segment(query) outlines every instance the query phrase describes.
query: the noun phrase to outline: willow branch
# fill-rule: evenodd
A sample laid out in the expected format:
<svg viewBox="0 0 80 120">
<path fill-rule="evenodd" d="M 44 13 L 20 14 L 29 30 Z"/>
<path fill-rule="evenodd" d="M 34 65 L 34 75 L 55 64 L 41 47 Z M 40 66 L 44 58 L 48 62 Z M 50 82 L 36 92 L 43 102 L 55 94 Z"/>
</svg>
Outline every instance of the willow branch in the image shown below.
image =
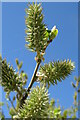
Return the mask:
<svg viewBox="0 0 80 120">
<path fill-rule="evenodd" d="M 20 102 L 20 108 L 22 106 L 28 96 L 29 93 L 33 85 L 37 78 L 36 79 L 36 74 L 38 70 L 39 66 L 41 62 L 41 59 L 39 59 L 36 65 L 33 75 L 27 90 L 23 97 L 22 98 Z M 45 51 L 48 45 L 52 42 L 52 38 L 51 40 L 47 41 L 47 46 L 45 48 L 44 46 L 44 51 Z"/>
<path fill-rule="evenodd" d="M 22 105 L 27 97 L 28 97 L 28 95 L 36 79 L 36 74 L 38 69 L 41 62 L 41 60 L 39 60 L 36 65 L 32 78 L 29 85 L 26 93 L 21 100 L 20 105 L 21 107 Z"/>
<path fill-rule="evenodd" d="M 36 74 L 38 69 L 41 62 L 41 60 L 39 60 L 39 61 L 36 65 L 32 78 L 27 91 L 29 92 L 32 86 L 36 79 Z"/>
</svg>

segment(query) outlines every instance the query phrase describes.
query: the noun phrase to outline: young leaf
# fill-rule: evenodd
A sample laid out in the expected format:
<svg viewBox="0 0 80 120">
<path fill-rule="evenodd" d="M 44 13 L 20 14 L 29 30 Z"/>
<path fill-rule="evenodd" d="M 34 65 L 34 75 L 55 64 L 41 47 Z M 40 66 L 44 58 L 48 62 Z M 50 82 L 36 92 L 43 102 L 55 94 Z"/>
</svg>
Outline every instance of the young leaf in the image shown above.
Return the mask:
<svg viewBox="0 0 80 120">
<path fill-rule="evenodd" d="M 56 29 L 56 26 L 54 26 L 51 31 L 50 35 L 50 39 L 52 39 L 52 40 L 56 37 L 58 33 L 58 29 Z"/>
</svg>

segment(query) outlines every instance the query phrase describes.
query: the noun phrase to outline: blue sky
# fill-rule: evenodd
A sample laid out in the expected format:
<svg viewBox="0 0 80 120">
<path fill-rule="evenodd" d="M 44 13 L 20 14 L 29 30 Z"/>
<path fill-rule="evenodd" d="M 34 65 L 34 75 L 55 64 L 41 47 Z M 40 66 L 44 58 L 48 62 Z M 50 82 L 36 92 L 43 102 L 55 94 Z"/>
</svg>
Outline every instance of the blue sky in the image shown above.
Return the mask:
<svg viewBox="0 0 80 120">
<path fill-rule="evenodd" d="M 53 26 L 56 25 L 59 31 L 58 35 L 54 41 L 49 45 L 46 51 L 45 58 L 45 62 L 43 63 L 47 63 L 54 60 L 58 60 L 71 59 L 74 63 L 75 61 L 75 71 L 67 78 L 62 82 L 57 85 L 53 86 L 51 86 L 49 90 L 50 94 L 50 99 L 53 98 L 57 101 L 58 98 L 61 106 L 64 106 L 64 108 L 69 108 L 73 103 L 73 98 L 74 90 L 71 85 L 71 82 L 74 81 L 74 76 L 78 76 L 78 3 L 59 3 L 49 2 L 47 3 L 42 3 L 43 10 L 44 16 L 44 21 L 49 29 L 52 29 Z M 2 3 L 2 57 L 7 59 L 7 62 L 10 62 L 12 66 L 13 64 L 14 69 L 16 68 L 15 59 L 16 58 L 20 59 L 19 60 L 19 61 L 23 61 L 23 65 L 22 69 L 28 74 L 28 80 L 27 87 L 29 83 L 33 73 L 36 63 L 34 59 L 34 58 L 36 54 L 32 52 L 31 52 L 25 48 L 25 38 L 24 40 L 25 34 L 25 8 L 27 7 L 27 3 L 15 3 L 17 2 L 10 3 L 6 2 L 8 3 Z M 10 117 L 5 106 L 3 107 L 6 117 Z M 2 90 L 3 96 L 3 101 L 5 101 L 4 96 L 6 95 L 5 94 Z"/>
</svg>

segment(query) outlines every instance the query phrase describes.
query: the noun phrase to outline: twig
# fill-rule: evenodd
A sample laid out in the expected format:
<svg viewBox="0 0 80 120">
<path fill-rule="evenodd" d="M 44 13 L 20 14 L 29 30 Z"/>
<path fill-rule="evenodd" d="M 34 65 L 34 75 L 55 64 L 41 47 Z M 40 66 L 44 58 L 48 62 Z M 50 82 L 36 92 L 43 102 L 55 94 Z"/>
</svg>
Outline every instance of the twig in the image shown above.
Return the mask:
<svg viewBox="0 0 80 120">
<path fill-rule="evenodd" d="M 21 100 L 20 105 L 21 106 L 22 106 L 26 98 L 27 98 L 31 88 L 34 83 L 36 79 L 36 74 L 38 69 L 41 62 L 41 60 L 39 60 L 36 65 L 32 78 L 29 85 L 26 93 Z"/>
<path fill-rule="evenodd" d="M 51 39 L 47 41 L 47 46 L 44 47 L 44 51 L 45 51 L 47 47 L 52 41 L 52 39 Z"/>
<path fill-rule="evenodd" d="M 27 90 L 25 94 L 22 98 L 20 102 L 20 107 L 22 107 L 23 103 L 24 103 L 26 98 L 27 98 L 32 86 L 33 86 L 33 85 L 37 78 L 36 79 L 36 74 L 38 69 L 41 62 L 41 59 L 39 59 L 36 65 L 33 75 Z M 45 51 L 48 45 L 52 42 L 52 40 L 51 38 L 48 42 L 47 40 L 47 46 L 45 48 L 44 46 L 44 51 Z"/>
<path fill-rule="evenodd" d="M 11 99 L 10 96 L 8 97 L 10 102 L 11 102 L 12 107 L 15 109 L 15 108 Z"/>
</svg>

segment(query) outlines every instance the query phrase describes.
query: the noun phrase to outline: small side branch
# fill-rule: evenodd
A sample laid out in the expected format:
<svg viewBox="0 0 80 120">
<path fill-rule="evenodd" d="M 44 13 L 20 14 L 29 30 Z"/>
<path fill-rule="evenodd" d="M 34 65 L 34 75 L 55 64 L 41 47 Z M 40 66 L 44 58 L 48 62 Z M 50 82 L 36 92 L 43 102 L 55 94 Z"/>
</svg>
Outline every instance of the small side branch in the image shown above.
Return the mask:
<svg viewBox="0 0 80 120">
<path fill-rule="evenodd" d="M 11 99 L 10 96 L 8 97 L 10 102 L 11 102 L 12 107 L 15 109 L 15 108 Z"/>
<path fill-rule="evenodd" d="M 52 41 L 52 39 L 51 39 L 47 41 L 47 46 L 44 47 L 44 52 L 48 46 Z"/>
</svg>

